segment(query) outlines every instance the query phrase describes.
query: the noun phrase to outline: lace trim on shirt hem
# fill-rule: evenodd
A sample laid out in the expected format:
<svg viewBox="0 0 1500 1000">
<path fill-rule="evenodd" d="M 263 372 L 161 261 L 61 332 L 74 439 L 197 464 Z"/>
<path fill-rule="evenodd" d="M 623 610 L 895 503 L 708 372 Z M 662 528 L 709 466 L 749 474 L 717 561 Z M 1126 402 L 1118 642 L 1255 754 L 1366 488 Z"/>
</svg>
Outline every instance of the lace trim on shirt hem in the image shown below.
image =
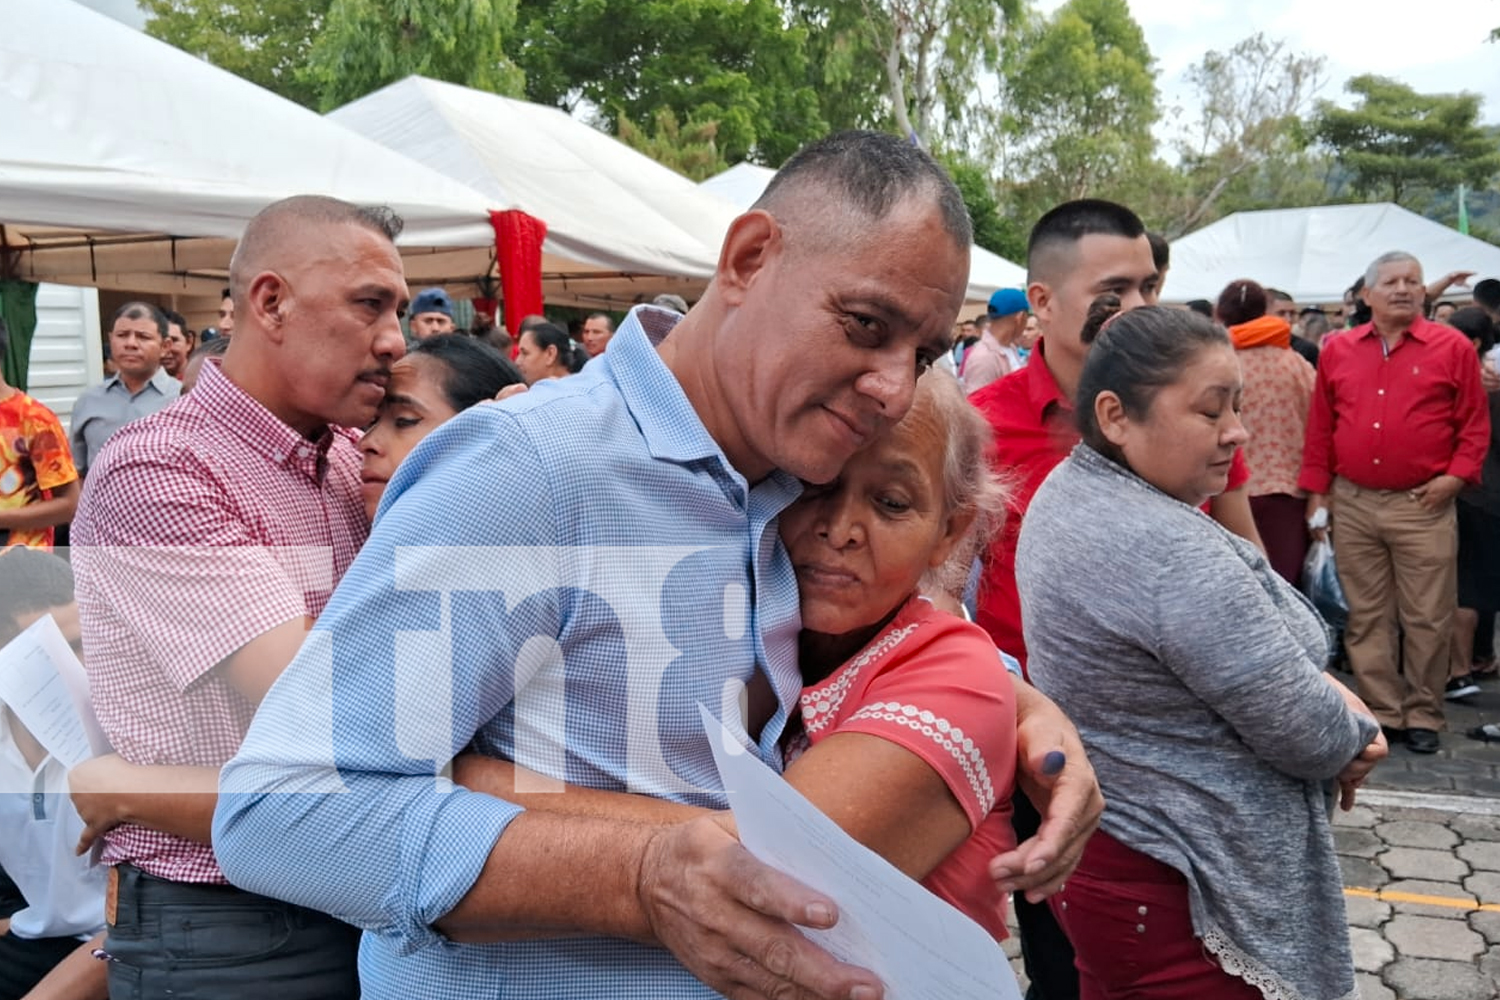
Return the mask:
<svg viewBox="0 0 1500 1000">
<path fill-rule="evenodd" d="M 1282 977 L 1244 952 L 1217 928 L 1211 927 L 1201 936 L 1204 946 L 1216 959 L 1225 972 L 1239 978 L 1260 991 L 1265 1000 L 1308 1000 L 1305 996 Z M 1359 1000 L 1358 985 L 1337 1000 Z"/>
</svg>

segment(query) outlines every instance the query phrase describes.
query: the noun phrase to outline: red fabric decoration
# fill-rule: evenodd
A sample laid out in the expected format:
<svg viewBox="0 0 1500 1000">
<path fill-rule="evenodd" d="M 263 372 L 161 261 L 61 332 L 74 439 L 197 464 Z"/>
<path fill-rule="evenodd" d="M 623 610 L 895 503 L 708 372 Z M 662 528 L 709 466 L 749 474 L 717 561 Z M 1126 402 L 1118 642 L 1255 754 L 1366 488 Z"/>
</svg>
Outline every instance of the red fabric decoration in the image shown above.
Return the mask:
<svg viewBox="0 0 1500 1000">
<path fill-rule="evenodd" d="M 501 280 L 505 326 L 513 335 L 524 316 L 543 312 L 543 299 L 541 279 L 542 245 L 547 229 L 544 222 L 519 210 L 490 211 L 490 218 L 496 239 L 496 248 Z"/>
<path fill-rule="evenodd" d="M 492 323 L 497 317 L 498 302 L 495 298 L 476 297 L 469 300 L 475 312 L 488 318 Z"/>
</svg>

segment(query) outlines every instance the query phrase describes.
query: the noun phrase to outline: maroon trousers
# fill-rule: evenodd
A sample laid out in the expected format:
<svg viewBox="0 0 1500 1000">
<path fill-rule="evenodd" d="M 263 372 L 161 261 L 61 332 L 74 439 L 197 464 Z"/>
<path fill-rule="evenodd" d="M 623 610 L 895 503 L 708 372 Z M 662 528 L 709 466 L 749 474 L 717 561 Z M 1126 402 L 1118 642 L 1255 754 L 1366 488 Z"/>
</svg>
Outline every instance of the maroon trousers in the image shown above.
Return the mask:
<svg viewBox="0 0 1500 1000">
<path fill-rule="evenodd" d="M 1286 494 L 1269 494 L 1250 498 L 1251 511 L 1258 531 L 1266 547 L 1268 560 L 1275 571 L 1295 587 L 1300 588 L 1303 563 L 1309 546 L 1309 535 L 1305 519 L 1306 500 Z"/>
<path fill-rule="evenodd" d="M 1204 949 L 1192 926 L 1185 878 L 1176 870 L 1126 846 L 1100 830 L 1092 835 L 1079 866 L 1049 903 L 1075 949 L 1080 988 L 1078 1000 L 1263 1000 L 1260 991 L 1224 970 Z"/>
</svg>

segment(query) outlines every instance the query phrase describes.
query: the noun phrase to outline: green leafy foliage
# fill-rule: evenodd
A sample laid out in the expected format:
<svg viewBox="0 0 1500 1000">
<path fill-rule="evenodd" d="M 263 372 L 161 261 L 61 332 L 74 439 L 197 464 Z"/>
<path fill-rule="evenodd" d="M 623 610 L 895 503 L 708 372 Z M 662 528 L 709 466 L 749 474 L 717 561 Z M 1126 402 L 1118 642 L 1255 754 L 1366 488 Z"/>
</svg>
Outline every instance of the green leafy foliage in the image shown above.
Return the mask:
<svg viewBox="0 0 1500 1000">
<path fill-rule="evenodd" d="M 332 0 L 322 29 L 316 36 L 308 58 L 307 77 L 316 89 L 321 110 L 327 111 L 414 74 L 510 96 L 520 96 L 523 77 L 505 53 L 505 36 L 515 22 L 515 0 Z"/>
<path fill-rule="evenodd" d="M 1125 0 L 1069 0 L 1049 18 L 1029 20 L 1008 36 L 1005 54 L 1005 87 L 1010 103 L 1004 119 L 1005 132 L 1015 151 L 1010 160 L 1024 180 L 1013 189 L 1013 199 L 1024 217 L 1033 217 L 1060 201 L 1092 195 L 1131 176 L 1148 165 L 1155 145 L 1150 129 L 1159 116 L 1154 62 L 1139 25 L 1131 17 Z"/>
<path fill-rule="evenodd" d="M 1293 53 L 1283 42 L 1257 32 L 1224 52 L 1210 51 L 1188 71 L 1187 78 L 1198 94 L 1203 111 L 1191 131 L 1176 143 L 1184 186 L 1163 227 L 1169 238 L 1214 220 L 1222 213 L 1247 209 L 1314 204 L 1324 196 L 1317 156 L 1307 154 L 1310 137 L 1302 118 L 1323 83 L 1324 58 Z"/>
<path fill-rule="evenodd" d="M 675 114 L 670 108 L 660 108 L 654 117 L 649 131 L 622 113 L 617 114 L 618 139 L 654 160 L 696 181 L 703 181 L 729 167 L 720 154 L 715 140 L 718 129 L 717 122 L 697 122 L 679 123 Z"/>
<path fill-rule="evenodd" d="M 999 68 L 1001 27 L 1020 11 L 1020 0 L 882 0 L 878 3 L 860 0 L 867 11 L 866 24 L 874 55 L 885 69 L 890 104 L 897 131 L 914 136 L 926 146 L 942 138 L 952 142 L 963 142 L 978 78 Z"/>
<path fill-rule="evenodd" d="M 602 124 L 614 131 L 622 114 L 633 122 L 652 121 L 662 109 L 670 110 L 678 122 L 717 123 L 716 147 L 729 163 L 745 159 L 777 165 L 808 140 L 826 130 L 808 63 L 806 28 L 786 24 L 775 0 L 519 0 L 515 58 L 527 76 L 527 98 L 571 110 L 584 102 L 596 109 Z"/>
<path fill-rule="evenodd" d="M 508 95 L 520 95 L 522 78 L 504 51 L 515 16 L 515 0 L 142 0 L 150 34 L 293 101 L 320 110 L 329 110 L 413 73 Z"/>
<path fill-rule="evenodd" d="M 889 101 L 886 72 L 877 50 L 880 33 L 871 27 L 880 15 L 861 0 L 825 0 L 821 2 L 787 2 L 781 3 L 789 25 L 806 39 L 808 81 L 815 92 L 821 117 L 830 131 L 854 128 L 888 129 L 893 127 Z"/>
<path fill-rule="evenodd" d="M 973 224 L 975 244 L 1012 261 L 1025 260 L 1027 232 L 1010 217 L 1001 214 L 994 184 L 987 171 L 959 154 L 941 153 L 937 156 L 948 171 L 962 195 Z"/>
<path fill-rule="evenodd" d="M 1403 203 L 1416 197 L 1463 183 L 1476 187 L 1486 184 L 1500 172 L 1500 143 L 1477 123 L 1481 99 L 1477 94 L 1420 94 L 1401 82 L 1374 75 L 1363 75 L 1349 80 L 1345 88 L 1360 100 L 1354 109 L 1342 109 L 1328 102 L 1320 102 L 1313 131 L 1350 176 L 1350 184 L 1357 194 Z"/>
<path fill-rule="evenodd" d="M 313 39 L 323 24 L 332 0 L 140 0 L 140 8 L 148 14 L 147 33 L 284 97 L 310 107 L 319 106 L 318 86 L 304 77 Z"/>
</svg>

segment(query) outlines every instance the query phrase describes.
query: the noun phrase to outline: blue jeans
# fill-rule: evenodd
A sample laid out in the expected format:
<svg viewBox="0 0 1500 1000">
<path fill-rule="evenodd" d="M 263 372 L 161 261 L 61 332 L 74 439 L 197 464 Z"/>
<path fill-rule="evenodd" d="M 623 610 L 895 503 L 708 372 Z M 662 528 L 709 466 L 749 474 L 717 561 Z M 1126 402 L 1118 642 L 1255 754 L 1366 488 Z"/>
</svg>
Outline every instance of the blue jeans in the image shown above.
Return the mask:
<svg viewBox="0 0 1500 1000">
<path fill-rule="evenodd" d="M 360 930 L 321 913 L 240 890 L 231 886 L 170 882 L 152 876 L 124 863 L 117 868 L 117 903 L 104 948 L 111 957 L 108 979 L 111 1000 L 145 1000 L 158 997 L 263 1000 L 324 1000 L 359 997 L 357 954 Z"/>
</svg>

